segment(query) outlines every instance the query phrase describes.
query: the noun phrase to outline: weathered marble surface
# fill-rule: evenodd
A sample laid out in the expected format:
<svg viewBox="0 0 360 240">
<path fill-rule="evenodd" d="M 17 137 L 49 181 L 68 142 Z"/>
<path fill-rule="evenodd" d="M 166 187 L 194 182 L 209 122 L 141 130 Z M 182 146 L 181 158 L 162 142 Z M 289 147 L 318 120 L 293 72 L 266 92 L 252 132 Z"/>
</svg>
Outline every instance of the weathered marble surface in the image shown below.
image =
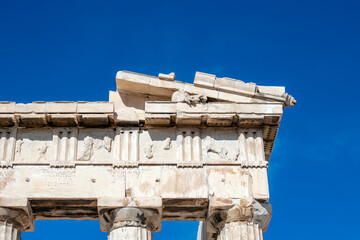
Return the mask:
<svg viewBox="0 0 360 240">
<path fill-rule="evenodd" d="M 117 92 L 110 92 L 109 102 L 36 102 L 27 104 L 0 102 L 0 239 L 19 239 L 21 231 L 33 231 L 35 219 L 99 219 L 102 230 L 109 232 L 109 239 L 152 239 L 152 232 L 161 230 L 161 220 L 175 220 L 204 221 L 200 229 L 198 239 L 262 239 L 262 232 L 266 230 L 271 217 L 267 171 L 269 160 L 283 112 L 284 107 L 296 105 L 295 99 L 286 93 L 284 87 L 267 87 L 228 78 L 218 78 L 212 74 L 196 73 L 194 85 L 175 81 L 175 74 L 160 74 L 156 77 L 122 71 L 116 75 Z"/>
<path fill-rule="evenodd" d="M 21 239 L 20 235 L 21 233 L 19 229 L 17 228 L 16 224 L 10 221 L 3 220 L 5 221 L 0 221 L 0 239 L 7 240 L 19 240 Z"/>
</svg>

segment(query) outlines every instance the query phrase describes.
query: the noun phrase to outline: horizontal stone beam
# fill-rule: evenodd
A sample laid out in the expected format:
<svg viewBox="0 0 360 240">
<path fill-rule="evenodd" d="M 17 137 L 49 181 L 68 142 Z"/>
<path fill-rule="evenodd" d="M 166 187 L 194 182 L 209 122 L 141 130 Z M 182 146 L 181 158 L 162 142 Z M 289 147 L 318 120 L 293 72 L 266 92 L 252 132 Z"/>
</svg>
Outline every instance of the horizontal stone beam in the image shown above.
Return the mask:
<svg viewBox="0 0 360 240">
<path fill-rule="evenodd" d="M 0 114 L 8 113 L 9 114 L 13 113 L 24 114 L 43 114 L 50 113 L 57 114 L 64 113 L 62 114 L 69 113 L 81 113 L 92 114 L 101 113 L 106 114 L 106 113 L 110 114 L 114 112 L 114 107 L 112 102 L 36 102 L 25 104 L 21 103 L 9 102 L 0 102 Z"/>
<path fill-rule="evenodd" d="M 260 126 L 263 124 L 278 125 L 280 122 L 283 111 L 283 105 L 279 103 L 257 104 L 216 103 L 198 104 L 190 105 L 186 103 L 164 102 L 146 102 L 145 107 L 145 123 L 150 126 L 190 125 L 195 126 L 219 126 L 223 127 L 230 126 L 241 126 L 245 127 Z"/>
<path fill-rule="evenodd" d="M 26 127 L 73 127 L 77 126 L 86 127 L 106 127 L 114 125 L 114 107 L 112 102 L 37 102 L 26 104 L 10 102 L 0 102 L 0 127 L 9 127 L 13 126 Z"/>
<path fill-rule="evenodd" d="M 36 206 L 34 210 L 35 219 L 43 219 L 48 217 L 51 209 L 56 210 L 57 206 L 61 208 L 69 207 L 68 210 L 92 219 L 94 209 L 109 209 L 127 206 L 135 206 L 145 208 L 159 208 L 163 205 L 167 209 L 165 215 L 172 219 L 181 219 L 181 209 L 186 208 L 187 218 L 201 218 L 202 211 L 206 209 L 206 204 L 204 200 L 211 196 L 221 198 L 241 198 L 252 197 L 263 201 L 268 199 L 268 190 L 267 185 L 266 166 L 252 167 L 211 165 L 194 168 L 190 167 L 164 166 L 140 166 L 136 168 L 130 167 L 115 168 L 111 166 L 98 165 L 94 166 L 88 165 L 80 165 L 73 168 L 61 167 L 57 168 L 41 165 L 17 165 L 10 168 L 2 168 L 0 174 L 1 184 L 0 205 L 8 207 L 10 202 L 5 199 L 27 199 Z M 53 216 L 61 218 L 67 214 L 59 212 Z M 96 204 L 83 201 L 92 199 L 97 200 Z M 83 211 L 79 206 L 84 205 Z"/>
</svg>

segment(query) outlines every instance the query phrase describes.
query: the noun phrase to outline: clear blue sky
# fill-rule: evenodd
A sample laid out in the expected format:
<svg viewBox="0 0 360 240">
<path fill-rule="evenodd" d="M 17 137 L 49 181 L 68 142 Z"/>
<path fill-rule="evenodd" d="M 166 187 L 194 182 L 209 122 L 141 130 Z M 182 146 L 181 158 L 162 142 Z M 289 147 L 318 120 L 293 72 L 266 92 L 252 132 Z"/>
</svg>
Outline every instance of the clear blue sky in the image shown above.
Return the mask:
<svg viewBox="0 0 360 240">
<path fill-rule="evenodd" d="M 273 217 L 264 239 L 288 240 L 321 239 L 360 239 L 357 232 L 360 209 L 359 151 L 358 142 L 359 136 L 360 42 L 360 1 L 318 1 L 314 0 L 284 1 L 152 1 L 36 1 L 0 0 L 0 58 L 1 100 L 20 102 L 66 100 L 86 100 L 91 101 L 108 100 L 108 90 L 115 90 L 115 75 L 118 70 L 128 70 L 153 75 L 175 71 L 178 80 L 192 82 L 195 70 L 244 80 L 262 85 L 273 85 L 286 86 L 287 91 L 298 99 L 296 107 L 286 109 L 270 162 L 269 176 Z M 56 239 L 106 239 L 106 234 L 100 232 L 98 222 L 38 221 L 35 232 L 23 234 L 23 240 L 35 240 Z M 168 239 L 195 239 L 197 223 L 183 223 L 184 229 L 173 223 L 164 223 L 162 233 L 155 235 L 155 240 Z"/>
</svg>

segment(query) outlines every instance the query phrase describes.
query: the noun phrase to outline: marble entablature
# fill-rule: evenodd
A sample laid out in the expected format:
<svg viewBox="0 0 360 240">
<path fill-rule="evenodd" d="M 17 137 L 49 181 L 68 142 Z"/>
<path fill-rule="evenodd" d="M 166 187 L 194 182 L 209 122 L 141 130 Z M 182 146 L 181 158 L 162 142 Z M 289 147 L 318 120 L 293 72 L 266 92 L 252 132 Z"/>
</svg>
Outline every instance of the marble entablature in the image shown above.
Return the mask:
<svg viewBox="0 0 360 240">
<path fill-rule="evenodd" d="M 161 231 L 161 220 L 182 220 L 205 221 L 199 229 L 199 239 L 222 239 L 226 236 L 235 236 L 245 229 L 251 233 L 247 239 L 262 239 L 262 231 L 266 231 L 271 215 L 267 174 L 268 163 L 281 119 L 284 107 L 296 105 L 295 99 L 286 93 L 284 87 L 267 87 L 228 78 L 221 78 L 205 73 L 196 73 L 194 85 L 175 81 L 175 74 L 161 74 L 157 77 L 122 71 L 116 75 L 117 92 L 110 92 L 109 102 L 37 102 L 26 104 L 0 102 L 0 223 L 0 240 L 3 233 L 1 229 L 10 229 L 7 234 L 19 235 L 23 231 L 33 231 L 33 220 L 50 219 L 99 219 L 103 231 L 109 231 L 109 239 L 150 239 L 153 231 Z M 137 218 L 127 221 L 125 216 L 132 216 L 137 210 L 150 218 L 159 219 L 156 223 L 136 224 Z M 16 211 L 20 212 L 27 222 L 19 225 L 19 220 L 8 220 Z M 131 228 L 148 229 L 139 237 Z M 246 222 L 245 226 L 230 222 Z"/>
</svg>

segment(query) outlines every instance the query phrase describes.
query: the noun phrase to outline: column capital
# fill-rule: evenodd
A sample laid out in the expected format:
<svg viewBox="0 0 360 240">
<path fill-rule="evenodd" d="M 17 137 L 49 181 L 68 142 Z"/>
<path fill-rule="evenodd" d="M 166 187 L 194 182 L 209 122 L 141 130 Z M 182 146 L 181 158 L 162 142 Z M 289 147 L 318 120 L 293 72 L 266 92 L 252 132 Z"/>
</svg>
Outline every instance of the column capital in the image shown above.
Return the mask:
<svg viewBox="0 0 360 240">
<path fill-rule="evenodd" d="M 104 197 L 98 199 L 98 210 L 100 221 L 100 227 L 102 231 L 107 232 L 111 231 L 112 225 L 117 226 L 121 223 L 115 224 L 113 223 L 126 220 L 126 218 L 133 219 L 134 223 L 139 222 L 139 218 L 136 218 L 137 214 L 142 215 L 146 217 L 145 224 L 148 225 L 146 228 L 153 229 L 154 232 L 160 231 L 161 227 L 162 206 L 162 198 L 158 197 L 144 197 L 134 198 L 130 197 L 118 198 L 108 198 Z M 149 222 L 150 220 L 154 222 L 160 222 L 157 224 L 153 224 Z M 126 224 L 129 226 L 130 222 Z"/>
<path fill-rule="evenodd" d="M 250 222 L 259 224 L 259 225 L 263 231 L 266 231 L 270 221 L 272 214 L 272 209 L 271 204 L 267 203 L 262 203 L 252 198 L 234 199 L 228 199 L 214 198 L 210 199 L 208 219 L 207 220 L 207 232 L 212 233 L 216 233 L 223 228 L 226 223 L 237 222 Z"/>
<path fill-rule="evenodd" d="M 21 209 L 15 209 L 4 207 L 0 207 L 0 221 L 11 222 L 17 228 L 22 232 L 27 231 L 32 231 L 33 229 L 33 220 L 31 216 L 23 210 Z"/>
<path fill-rule="evenodd" d="M 161 213 L 156 209 L 149 209 L 133 207 L 121 207 L 123 208 L 118 208 L 110 210 L 106 210 L 102 211 L 100 215 L 100 219 L 103 231 L 111 231 L 118 228 L 125 227 L 138 227 L 145 228 L 153 232 L 159 232 L 161 229 Z"/>
<path fill-rule="evenodd" d="M 0 221 L 4 221 L 11 222 L 18 227 L 20 227 L 21 232 L 28 231 L 33 231 L 34 229 L 34 219 L 30 203 L 27 198 L 12 198 L 0 197 Z"/>
</svg>

